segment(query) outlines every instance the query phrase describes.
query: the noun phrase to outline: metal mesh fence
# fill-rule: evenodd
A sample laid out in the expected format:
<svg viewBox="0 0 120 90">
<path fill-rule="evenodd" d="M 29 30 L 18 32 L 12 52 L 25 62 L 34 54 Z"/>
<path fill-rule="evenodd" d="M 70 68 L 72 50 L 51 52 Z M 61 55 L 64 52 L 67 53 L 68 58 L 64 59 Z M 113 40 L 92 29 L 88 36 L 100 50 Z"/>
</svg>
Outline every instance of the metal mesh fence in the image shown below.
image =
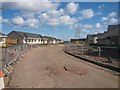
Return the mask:
<svg viewBox="0 0 120 90">
<path fill-rule="evenodd" d="M 0 48 L 1 52 L 1 57 L 3 58 L 0 58 L 0 64 L 1 62 L 0 69 L 2 69 L 6 67 L 6 66 L 14 62 L 23 54 L 29 50 L 33 48 L 35 48 L 39 46 L 40 45 L 31 45 L 26 44 L 22 45 L 17 45 L 10 47 Z"/>
<path fill-rule="evenodd" d="M 82 55 L 82 54 L 85 55 L 97 57 L 109 58 L 113 58 L 117 60 L 119 60 L 120 58 L 120 48 L 119 47 L 115 47 L 101 46 L 91 46 L 87 45 L 83 44 L 85 45 L 82 44 L 68 43 L 66 44 L 64 49 L 66 50 L 64 51 L 68 51 L 72 53 Z"/>
<path fill-rule="evenodd" d="M 108 68 L 114 70 L 118 72 L 120 72 L 120 67 L 119 69 L 120 61 L 120 47 L 116 47 L 102 46 L 91 46 L 83 44 L 67 43 L 65 46 L 64 51 L 68 54 L 76 57 L 81 59 L 85 61 L 91 62 L 100 66 Z"/>
</svg>

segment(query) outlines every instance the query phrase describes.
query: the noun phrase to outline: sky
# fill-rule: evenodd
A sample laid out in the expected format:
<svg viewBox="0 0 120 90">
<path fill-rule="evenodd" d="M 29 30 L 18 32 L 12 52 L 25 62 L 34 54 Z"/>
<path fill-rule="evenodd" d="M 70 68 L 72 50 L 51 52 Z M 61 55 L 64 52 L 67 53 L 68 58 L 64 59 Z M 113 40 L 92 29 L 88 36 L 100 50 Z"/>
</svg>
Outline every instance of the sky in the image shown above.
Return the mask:
<svg viewBox="0 0 120 90">
<path fill-rule="evenodd" d="M 65 40 L 69 40 L 72 38 L 84 38 L 89 34 L 93 34 L 102 33 L 105 31 L 107 31 L 108 25 L 114 25 L 118 24 L 118 2 L 53 2 L 49 1 L 43 2 L 36 2 L 40 0 L 31 0 L 28 2 L 2 2 L 2 11 L 0 14 L 0 19 L 2 30 L 2 31 L 5 35 L 14 30 L 16 31 L 20 31 L 34 33 L 49 36 L 55 37 L 67 41 Z"/>
</svg>

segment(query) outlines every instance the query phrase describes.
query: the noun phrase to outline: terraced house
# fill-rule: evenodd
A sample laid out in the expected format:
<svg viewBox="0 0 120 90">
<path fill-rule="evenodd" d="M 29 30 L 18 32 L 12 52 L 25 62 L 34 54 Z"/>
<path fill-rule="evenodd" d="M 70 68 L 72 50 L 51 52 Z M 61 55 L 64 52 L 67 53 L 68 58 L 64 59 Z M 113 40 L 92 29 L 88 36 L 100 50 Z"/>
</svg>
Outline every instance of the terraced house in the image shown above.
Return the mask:
<svg viewBox="0 0 120 90">
<path fill-rule="evenodd" d="M 9 33 L 8 36 L 10 38 L 17 39 L 17 44 L 43 44 L 43 40 L 41 35 L 37 34 L 36 34 L 25 32 L 15 31 L 13 31 Z"/>
<path fill-rule="evenodd" d="M 120 33 L 119 35 L 120 29 L 120 25 L 109 25 L 108 28 L 108 30 L 103 33 L 99 34 L 97 34 L 98 40 L 97 44 L 111 46 L 120 46 L 119 42 L 120 42 L 119 38 L 120 40 Z"/>
<path fill-rule="evenodd" d="M 101 45 L 110 46 L 120 46 L 120 24 L 118 25 L 110 25 L 108 26 L 108 30 L 106 31 L 103 32 L 105 33 L 100 33 L 91 35 L 87 35 L 86 42 L 86 43 L 91 44 Z"/>
</svg>

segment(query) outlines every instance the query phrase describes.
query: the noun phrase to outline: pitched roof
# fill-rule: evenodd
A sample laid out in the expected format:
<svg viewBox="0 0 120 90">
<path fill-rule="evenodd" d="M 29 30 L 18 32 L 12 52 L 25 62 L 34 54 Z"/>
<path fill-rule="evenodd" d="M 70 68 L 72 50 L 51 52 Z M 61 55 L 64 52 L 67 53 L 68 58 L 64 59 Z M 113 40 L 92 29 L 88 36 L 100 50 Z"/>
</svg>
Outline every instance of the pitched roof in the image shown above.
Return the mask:
<svg viewBox="0 0 120 90">
<path fill-rule="evenodd" d="M 48 36 L 43 36 L 44 38 L 48 38 L 48 40 L 58 40 L 56 38 Z"/>
<path fill-rule="evenodd" d="M 87 37 L 96 37 L 98 35 L 96 34 L 88 34 Z"/>
<path fill-rule="evenodd" d="M 0 32 L 0 35 L 3 36 L 8 36 L 4 34 Z"/>
<path fill-rule="evenodd" d="M 57 39 L 59 41 L 63 41 L 61 39 Z"/>
<path fill-rule="evenodd" d="M 28 38 L 42 38 L 42 36 L 38 34 L 30 33 L 26 32 L 14 31 L 15 32 L 19 34 L 20 36 Z"/>
</svg>

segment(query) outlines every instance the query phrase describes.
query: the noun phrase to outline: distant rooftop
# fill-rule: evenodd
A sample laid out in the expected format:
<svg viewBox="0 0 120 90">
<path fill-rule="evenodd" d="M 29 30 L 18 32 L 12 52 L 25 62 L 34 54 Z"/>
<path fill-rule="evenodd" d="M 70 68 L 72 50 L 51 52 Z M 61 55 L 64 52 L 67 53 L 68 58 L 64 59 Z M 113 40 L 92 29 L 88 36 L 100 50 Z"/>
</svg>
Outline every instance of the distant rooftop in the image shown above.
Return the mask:
<svg viewBox="0 0 120 90">
<path fill-rule="evenodd" d="M 97 34 L 88 34 L 87 37 L 93 37 L 97 36 Z"/>
<path fill-rule="evenodd" d="M 19 34 L 20 36 L 28 38 L 42 38 L 42 35 L 38 34 L 31 33 L 18 31 L 13 31 L 11 32 L 15 32 Z"/>
<path fill-rule="evenodd" d="M 0 32 L 0 35 L 4 36 L 8 36 L 4 34 Z"/>
</svg>

